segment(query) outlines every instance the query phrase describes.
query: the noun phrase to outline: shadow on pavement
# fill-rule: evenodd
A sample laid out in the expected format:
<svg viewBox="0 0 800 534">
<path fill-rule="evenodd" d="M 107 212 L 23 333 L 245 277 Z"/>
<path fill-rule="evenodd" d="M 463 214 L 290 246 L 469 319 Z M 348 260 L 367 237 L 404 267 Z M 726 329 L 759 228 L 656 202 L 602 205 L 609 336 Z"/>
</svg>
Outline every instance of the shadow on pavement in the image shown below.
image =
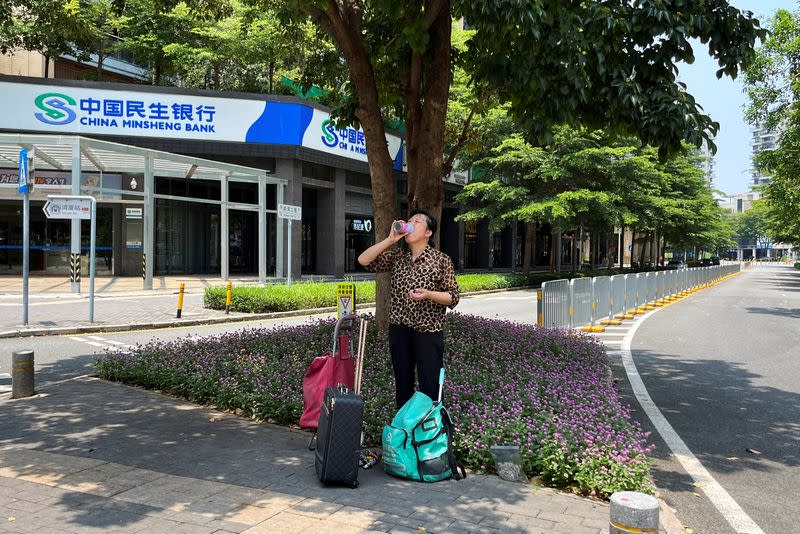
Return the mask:
<svg viewBox="0 0 800 534">
<path fill-rule="evenodd" d="M 514 506 L 535 494 L 536 487 L 503 482 L 495 477 L 472 475 L 462 482 L 450 481 L 427 485 L 396 479 L 384 474 L 381 467 L 360 471 L 360 489 L 322 487 L 315 476 L 312 453 L 307 450 L 308 433 L 244 419 L 190 404 L 160 394 L 91 378 L 80 378 L 42 389 L 36 398 L 0 402 L 4 430 L 0 436 L 0 468 L 11 465 L 17 477 L 75 491 L 63 494 L 55 505 L 73 514 L 69 523 L 106 529 L 137 523 L 154 510 L 216 514 L 220 520 L 234 521 L 242 502 L 266 493 L 285 502 L 297 503 L 307 498 L 314 509 L 328 510 L 343 505 L 371 509 L 422 524 L 448 513 L 504 525 L 510 514 L 496 509 L 499 504 Z M 77 358 L 81 366 L 94 357 L 81 356 Z M 90 490 L 80 488 L 90 480 Z M 56 373 L 58 365 L 47 371 Z"/>
<path fill-rule="evenodd" d="M 800 309 L 779 308 L 755 307 L 746 308 L 749 313 L 769 315 L 791 318 L 800 318 Z M 800 291 L 799 287 L 798 291 Z"/>
<path fill-rule="evenodd" d="M 754 382 L 759 376 L 746 370 L 740 365 L 720 360 L 687 360 L 676 354 L 662 354 L 644 350 L 635 350 L 632 357 L 653 401 L 704 466 L 717 473 L 729 473 L 749 471 L 771 472 L 775 467 L 772 462 L 789 467 L 800 467 L 800 395 L 775 388 L 761 386 Z M 618 385 L 622 397 L 633 407 L 636 418 L 641 421 L 644 429 L 652 432 L 652 438 L 657 446 L 654 457 L 668 459 L 671 452 L 641 409 L 630 387 L 621 364 L 614 363 L 614 375 L 620 377 Z M 659 470 L 657 463 L 652 471 L 658 487 L 674 491 L 692 491 L 691 481 L 685 474 Z M 753 454 L 746 449 L 758 451 Z"/>
</svg>

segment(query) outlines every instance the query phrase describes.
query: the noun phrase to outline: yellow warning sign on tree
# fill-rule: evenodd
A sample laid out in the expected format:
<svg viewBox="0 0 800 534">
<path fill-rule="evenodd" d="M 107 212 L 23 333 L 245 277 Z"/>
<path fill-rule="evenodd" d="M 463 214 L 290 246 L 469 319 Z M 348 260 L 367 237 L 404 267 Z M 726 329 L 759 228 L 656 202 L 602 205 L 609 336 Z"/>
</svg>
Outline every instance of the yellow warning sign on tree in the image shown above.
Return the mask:
<svg viewBox="0 0 800 534">
<path fill-rule="evenodd" d="M 337 319 L 341 318 L 344 315 L 355 313 L 356 306 L 355 283 L 351 282 L 337 284 L 336 294 L 337 302 Z"/>
</svg>

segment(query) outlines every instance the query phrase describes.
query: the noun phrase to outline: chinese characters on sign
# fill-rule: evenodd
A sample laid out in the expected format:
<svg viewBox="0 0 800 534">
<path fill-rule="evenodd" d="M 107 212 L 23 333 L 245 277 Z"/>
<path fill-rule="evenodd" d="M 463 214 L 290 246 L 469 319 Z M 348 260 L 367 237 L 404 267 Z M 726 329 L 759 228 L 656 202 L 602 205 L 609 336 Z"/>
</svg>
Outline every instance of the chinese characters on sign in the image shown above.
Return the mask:
<svg viewBox="0 0 800 534">
<path fill-rule="evenodd" d="M 143 100 L 121 99 L 100 99 L 90 97 L 79 99 L 79 108 L 83 113 L 79 120 L 80 124 L 87 126 L 117 127 L 141 129 L 215 133 L 215 124 L 216 106 L 203 104 L 195 105 L 176 102 L 157 102 L 147 103 Z"/>
<path fill-rule="evenodd" d="M 364 132 L 350 127 L 344 128 L 336 130 L 333 120 L 326 120 L 321 123 L 322 133 L 322 142 L 328 147 L 346 150 L 364 155 L 367 153 L 366 148 Z"/>
<path fill-rule="evenodd" d="M 44 205 L 43 210 L 48 219 L 91 219 L 91 201 L 87 199 L 77 198 L 59 198 L 48 200 Z"/>
</svg>

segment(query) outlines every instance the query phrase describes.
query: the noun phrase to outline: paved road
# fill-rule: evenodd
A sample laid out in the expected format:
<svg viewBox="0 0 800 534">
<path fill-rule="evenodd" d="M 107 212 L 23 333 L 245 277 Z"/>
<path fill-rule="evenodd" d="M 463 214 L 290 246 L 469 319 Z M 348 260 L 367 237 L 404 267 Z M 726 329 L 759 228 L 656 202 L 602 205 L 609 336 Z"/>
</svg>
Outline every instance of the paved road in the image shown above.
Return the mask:
<svg viewBox="0 0 800 534">
<path fill-rule="evenodd" d="M 797 532 L 800 519 L 800 348 L 800 272 L 790 267 L 757 266 L 723 283 L 696 294 L 655 314 L 641 325 L 632 344 L 633 358 L 651 397 L 677 433 L 712 475 L 765 533 Z M 735 531 L 711 503 L 701 488 L 697 487 L 658 437 L 654 473 L 656 484 L 665 492 L 665 500 L 678 510 L 678 517 L 697 533 L 726 533 Z M 653 429 L 642 412 L 638 412 L 647 429 Z"/>
</svg>

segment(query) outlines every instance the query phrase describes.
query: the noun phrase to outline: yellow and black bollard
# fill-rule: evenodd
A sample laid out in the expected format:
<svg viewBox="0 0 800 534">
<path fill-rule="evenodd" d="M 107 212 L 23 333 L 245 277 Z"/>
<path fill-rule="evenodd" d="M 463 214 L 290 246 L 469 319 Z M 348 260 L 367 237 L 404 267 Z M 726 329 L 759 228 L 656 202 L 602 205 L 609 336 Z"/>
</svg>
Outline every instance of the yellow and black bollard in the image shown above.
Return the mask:
<svg viewBox="0 0 800 534">
<path fill-rule="evenodd" d="M 81 274 L 80 261 L 80 254 L 70 254 L 70 281 L 74 283 L 80 283 Z"/>
<path fill-rule="evenodd" d="M 227 284 L 226 298 L 225 311 L 226 314 L 229 314 L 232 297 L 232 282 L 229 281 Z"/>
<path fill-rule="evenodd" d="M 180 286 L 178 300 L 177 314 L 176 318 L 181 318 L 182 313 L 183 303 L 185 284 L 181 282 Z"/>
<path fill-rule="evenodd" d="M 543 309 L 542 290 L 538 288 L 537 293 L 537 325 L 542 328 L 543 325 Z"/>
</svg>

